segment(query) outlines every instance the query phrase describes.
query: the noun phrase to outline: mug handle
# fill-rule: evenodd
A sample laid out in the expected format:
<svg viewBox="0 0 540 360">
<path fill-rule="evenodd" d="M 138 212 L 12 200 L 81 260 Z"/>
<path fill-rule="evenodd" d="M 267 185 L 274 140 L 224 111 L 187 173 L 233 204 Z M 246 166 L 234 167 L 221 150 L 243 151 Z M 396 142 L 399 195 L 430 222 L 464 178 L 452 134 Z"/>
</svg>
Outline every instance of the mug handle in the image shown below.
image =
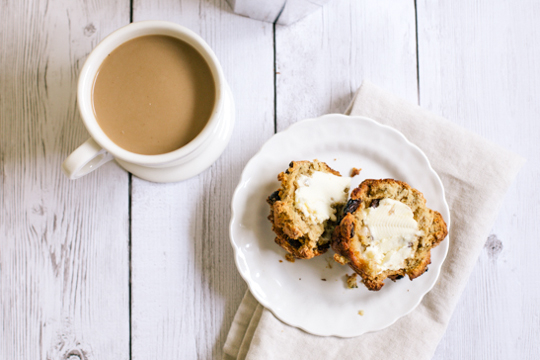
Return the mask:
<svg viewBox="0 0 540 360">
<path fill-rule="evenodd" d="M 67 177 L 72 180 L 77 179 L 93 171 L 102 165 L 113 159 L 113 156 L 104 149 L 99 146 L 92 138 L 90 138 L 69 155 L 64 161 L 62 165 L 62 168 Z"/>
</svg>

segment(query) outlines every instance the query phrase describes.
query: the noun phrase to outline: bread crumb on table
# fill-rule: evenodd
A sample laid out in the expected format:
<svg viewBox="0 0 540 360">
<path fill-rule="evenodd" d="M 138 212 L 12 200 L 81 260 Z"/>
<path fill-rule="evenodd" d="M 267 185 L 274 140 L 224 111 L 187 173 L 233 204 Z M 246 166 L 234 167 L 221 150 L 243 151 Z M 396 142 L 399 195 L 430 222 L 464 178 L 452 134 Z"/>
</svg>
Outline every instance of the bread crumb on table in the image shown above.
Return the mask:
<svg viewBox="0 0 540 360">
<path fill-rule="evenodd" d="M 286 254 L 285 257 L 286 260 L 292 263 L 296 262 L 295 261 L 295 259 L 293 255 L 291 254 Z"/>
<path fill-rule="evenodd" d="M 363 310 L 359 310 L 358 313 L 361 317 L 362 316 L 364 315 L 364 311 Z"/>
</svg>

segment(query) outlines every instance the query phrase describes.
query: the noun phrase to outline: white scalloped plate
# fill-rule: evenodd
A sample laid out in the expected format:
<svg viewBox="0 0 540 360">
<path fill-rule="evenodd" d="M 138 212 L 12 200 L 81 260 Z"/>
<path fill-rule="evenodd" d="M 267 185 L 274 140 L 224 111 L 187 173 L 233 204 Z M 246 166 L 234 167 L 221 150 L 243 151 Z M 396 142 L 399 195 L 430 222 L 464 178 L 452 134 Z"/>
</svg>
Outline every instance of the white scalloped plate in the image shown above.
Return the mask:
<svg viewBox="0 0 540 360">
<path fill-rule="evenodd" d="M 269 207 L 265 199 L 280 186 L 276 175 L 285 170 L 291 160 L 320 160 L 347 177 L 352 167 L 362 168 L 361 174 L 353 179 L 352 189 L 366 178 L 391 178 L 404 181 L 422 192 L 427 200 L 427 206 L 441 213 L 449 227 L 450 217 L 442 183 L 422 151 L 395 129 L 380 124 L 368 118 L 331 114 L 315 119 L 304 120 L 273 136 L 247 164 L 232 200 L 232 217 L 230 227 L 230 236 L 238 269 L 256 299 L 282 321 L 312 334 L 323 336 L 354 337 L 364 333 L 383 329 L 413 310 L 436 282 L 449 245 L 449 239 L 445 240 L 432 251 L 432 262 L 427 273 L 411 282 L 407 277 L 395 283 L 387 279 L 383 288 L 377 292 L 368 291 L 361 283 L 358 289 L 347 289 L 345 283 L 345 274 L 354 272 L 347 266 L 342 266 L 332 260 L 333 250 L 311 260 L 301 260 L 291 263 L 284 260 L 285 251 L 274 242 L 274 234 L 268 221 Z M 364 316 L 358 314 L 361 309 Z"/>
</svg>

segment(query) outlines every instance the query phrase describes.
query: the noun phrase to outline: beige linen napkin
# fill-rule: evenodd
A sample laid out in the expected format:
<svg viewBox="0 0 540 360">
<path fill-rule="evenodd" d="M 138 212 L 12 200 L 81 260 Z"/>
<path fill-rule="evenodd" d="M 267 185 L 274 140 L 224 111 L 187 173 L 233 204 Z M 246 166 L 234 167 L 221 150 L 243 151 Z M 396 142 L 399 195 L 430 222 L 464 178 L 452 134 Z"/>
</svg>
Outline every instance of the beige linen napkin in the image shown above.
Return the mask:
<svg viewBox="0 0 540 360">
<path fill-rule="evenodd" d="M 414 311 L 386 329 L 347 339 L 315 336 L 281 322 L 268 310 L 262 307 L 248 290 L 235 317 L 224 347 L 224 359 L 335 359 L 339 358 L 384 359 L 430 359 L 447 327 L 450 318 L 494 222 L 504 195 L 523 163 L 523 159 L 444 119 L 407 102 L 365 81 L 356 94 L 346 113 L 369 117 L 399 130 L 411 141 L 422 149 L 441 178 L 444 185 L 451 214 L 450 247 L 437 284 L 424 298 L 421 303 Z"/>
</svg>

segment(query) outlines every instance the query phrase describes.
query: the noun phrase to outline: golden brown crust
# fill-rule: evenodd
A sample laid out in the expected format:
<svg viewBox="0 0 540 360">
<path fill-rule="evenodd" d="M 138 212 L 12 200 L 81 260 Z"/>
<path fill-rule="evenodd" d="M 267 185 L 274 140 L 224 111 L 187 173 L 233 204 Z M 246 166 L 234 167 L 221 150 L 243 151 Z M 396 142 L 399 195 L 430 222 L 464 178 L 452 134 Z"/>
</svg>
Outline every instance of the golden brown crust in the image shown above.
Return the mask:
<svg viewBox="0 0 540 360">
<path fill-rule="evenodd" d="M 334 231 L 332 238 L 332 248 L 340 255 L 349 260 L 349 266 L 360 275 L 365 286 L 371 290 L 380 290 L 384 284 L 384 281 L 387 277 L 395 281 L 400 279 L 406 275 L 412 280 L 427 271 L 427 267 L 431 262 L 430 250 L 439 244 L 447 235 L 447 228 L 441 214 L 426 207 L 426 202 L 422 193 L 403 182 L 391 179 L 382 180 L 365 180 L 352 192 L 351 197 L 344 209 L 344 215 L 339 225 Z M 406 260 L 406 264 L 404 268 L 396 270 L 388 270 L 378 273 L 372 261 L 362 255 L 363 250 L 370 244 L 371 238 L 363 222 L 361 212 L 371 206 L 378 207 L 378 202 L 387 198 L 399 201 L 410 207 L 414 217 L 423 233 L 412 246 L 414 250 L 414 255 Z"/>
<path fill-rule="evenodd" d="M 330 248 L 330 236 L 336 224 L 329 220 L 321 224 L 314 223 L 305 218 L 303 214 L 296 209 L 294 205 L 294 195 L 297 187 L 296 180 L 301 175 L 310 175 L 315 171 L 319 171 L 341 176 L 340 173 L 330 168 L 326 163 L 315 160 L 313 162 L 307 161 L 292 161 L 286 171 L 279 174 L 278 179 L 281 183 L 281 187 L 275 192 L 268 197 L 267 201 L 270 205 L 270 214 L 268 218 L 272 224 L 272 229 L 276 234 L 275 242 L 291 254 L 297 258 L 304 259 L 309 259 L 324 253 Z"/>
</svg>

